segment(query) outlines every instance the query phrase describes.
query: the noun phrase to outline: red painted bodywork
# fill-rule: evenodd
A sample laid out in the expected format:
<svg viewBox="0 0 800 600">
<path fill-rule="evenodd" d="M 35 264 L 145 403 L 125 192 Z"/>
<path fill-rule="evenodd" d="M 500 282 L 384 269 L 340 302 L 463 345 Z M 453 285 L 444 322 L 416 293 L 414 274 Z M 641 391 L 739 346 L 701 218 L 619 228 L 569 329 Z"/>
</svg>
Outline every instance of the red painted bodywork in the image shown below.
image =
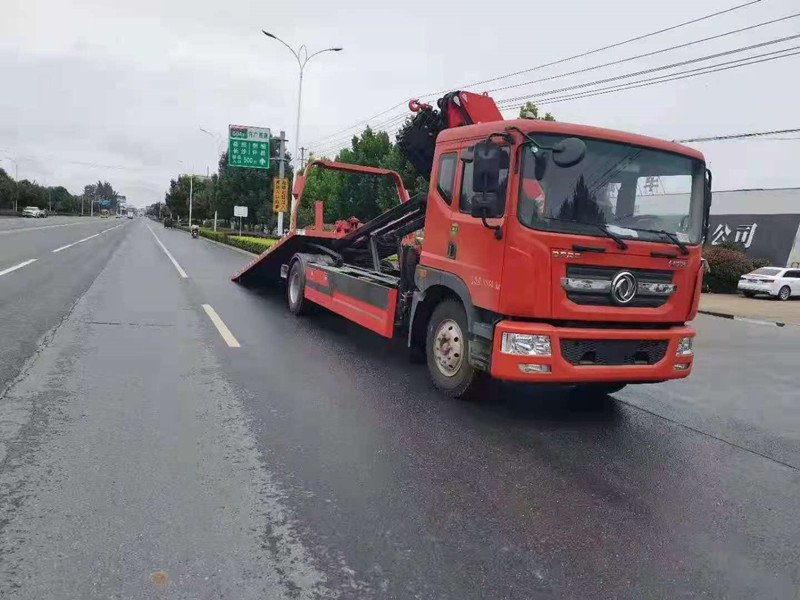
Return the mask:
<svg viewBox="0 0 800 600">
<path fill-rule="evenodd" d="M 393 337 L 395 311 L 397 299 L 397 290 L 389 289 L 389 301 L 386 308 L 380 308 L 343 293 L 331 285 L 328 275 L 323 267 L 316 267 L 310 264 L 306 270 L 307 282 L 312 282 L 325 289 L 320 290 L 307 284 L 305 288 L 304 297 L 311 301 L 337 313 L 356 323 L 381 335 L 389 338 Z"/>
</svg>

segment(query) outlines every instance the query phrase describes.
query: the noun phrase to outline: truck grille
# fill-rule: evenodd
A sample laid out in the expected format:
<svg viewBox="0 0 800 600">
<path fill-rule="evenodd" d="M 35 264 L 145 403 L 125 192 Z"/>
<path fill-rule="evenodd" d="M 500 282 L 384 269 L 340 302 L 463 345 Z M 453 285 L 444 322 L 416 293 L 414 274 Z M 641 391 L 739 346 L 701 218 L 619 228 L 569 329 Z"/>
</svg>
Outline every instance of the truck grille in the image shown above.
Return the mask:
<svg viewBox="0 0 800 600">
<path fill-rule="evenodd" d="M 673 279 L 673 272 L 666 270 L 642 269 L 634 269 L 621 267 L 568 264 L 566 270 L 567 278 L 585 279 L 611 282 L 619 271 L 627 271 L 633 274 L 639 283 L 671 283 Z M 569 300 L 577 304 L 586 305 L 609 306 L 614 305 L 610 294 L 606 291 L 588 291 L 567 291 L 566 295 Z M 624 306 L 629 307 L 660 307 L 668 301 L 669 295 L 652 295 L 638 294 L 635 298 Z"/>
<path fill-rule="evenodd" d="M 668 345 L 668 340 L 613 340 L 591 339 L 587 340 L 569 339 L 560 339 L 560 346 L 561 354 L 565 360 L 574 365 L 599 365 L 610 366 L 633 365 L 654 365 L 665 357 Z"/>
</svg>

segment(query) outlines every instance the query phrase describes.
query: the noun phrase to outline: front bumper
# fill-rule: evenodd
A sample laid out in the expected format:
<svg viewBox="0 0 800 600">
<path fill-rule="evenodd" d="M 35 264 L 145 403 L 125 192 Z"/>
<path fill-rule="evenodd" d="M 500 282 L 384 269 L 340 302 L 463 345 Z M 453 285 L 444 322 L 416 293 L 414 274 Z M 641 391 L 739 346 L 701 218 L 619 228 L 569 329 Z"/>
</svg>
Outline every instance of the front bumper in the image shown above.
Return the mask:
<svg viewBox="0 0 800 600">
<path fill-rule="evenodd" d="M 490 374 L 496 379 L 549 383 L 598 382 L 654 382 L 688 377 L 692 369 L 693 355 L 676 356 L 679 338 L 695 337 L 695 330 L 688 326 L 678 326 L 659 330 L 556 327 L 548 324 L 513 321 L 502 321 L 495 327 Z M 663 342 L 667 346 L 662 358 L 652 364 L 574 364 L 561 355 L 562 339 L 588 341 L 594 340 Z M 545 357 L 514 355 L 501 352 L 501 342 L 504 332 L 549 336 L 551 343 L 551 356 Z M 549 372 L 524 372 L 519 365 L 536 364 L 549 366 Z"/>
</svg>

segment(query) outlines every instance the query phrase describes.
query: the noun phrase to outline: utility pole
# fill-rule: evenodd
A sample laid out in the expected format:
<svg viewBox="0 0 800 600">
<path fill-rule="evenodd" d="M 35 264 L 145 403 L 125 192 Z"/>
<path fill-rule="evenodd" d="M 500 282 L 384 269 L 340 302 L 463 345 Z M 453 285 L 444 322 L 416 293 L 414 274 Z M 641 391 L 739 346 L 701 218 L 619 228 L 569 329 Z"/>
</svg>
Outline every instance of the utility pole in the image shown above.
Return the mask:
<svg viewBox="0 0 800 600">
<path fill-rule="evenodd" d="M 90 216 L 93 217 L 93 211 L 94 203 L 97 202 L 97 188 L 95 188 L 94 198 L 91 202 L 90 212 Z"/>
<path fill-rule="evenodd" d="M 192 215 L 193 193 L 193 174 L 190 174 L 190 183 L 189 206 L 189 226 L 191 230 L 192 223 Z"/>
<path fill-rule="evenodd" d="M 302 147 L 300 149 L 300 166 L 299 171 L 302 171 L 304 167 L 305 163 L 305 153 L 306 149 Z"/>
<path fill-rule="evenodd" d="M 279 154 L 278 158 L 279 162 L 279 178 L 283 179 L 285 176 L 285 144 L 286 140 L 284 131 L 281 131 L 279 141 Z M 283 225 L 284 213 L 279 211 L 278 216 L 278 232 L 279 237 L 283 238 Z"/>
</svg>

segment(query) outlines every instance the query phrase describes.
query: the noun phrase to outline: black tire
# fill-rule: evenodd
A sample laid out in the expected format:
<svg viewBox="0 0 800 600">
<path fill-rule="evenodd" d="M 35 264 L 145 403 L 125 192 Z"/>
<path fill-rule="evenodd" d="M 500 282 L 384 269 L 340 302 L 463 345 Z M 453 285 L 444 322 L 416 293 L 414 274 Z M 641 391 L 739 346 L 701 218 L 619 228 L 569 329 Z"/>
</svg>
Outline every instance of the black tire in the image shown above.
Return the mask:
<svg viewBox="0 0 800 600">
<path fill-rule="evenodd" d="M 287 279 L 286 296 L 288 309 L 293 314 L 299 316 L 307 313 L 309 302 L 305 300 L 304 295 L 306 280 L 305 266 L 302 260 L 293 260 Z"/>
<path fill-rule="evenodd" d="M 784 286 L 780 288 L 777 298 L 781 301 L 786 301 L 790 299 L 791 295 L 791 290 L 789 286 Z"/>
<path fill-rule="evenodd" d="M 578 395 L 584 398 L 590 398 L 599 400 L 604 398 L 608 395 L 618 392 L 625 388 L 627 384 L 623 383 L 595 383 L 591 384 L 579 384 L 574 388 L 574 392 Z"/>
<path fill-rule="evenodd" d="M 468 330 L 464 308 L 458 300 L 446 299 L 436 306 L 428 322 L 426 337 L 426 357 L 429 373 L 435 387 L 445 395 L 454 398 L 466 397 L 478 374 L 469 362 Z"/>
<path fill-rule="evenodd" d="M 743 292 L 744 297 L 750 298 L 754 298 L 756 294 L 755 292 Z"/>
</svg>

